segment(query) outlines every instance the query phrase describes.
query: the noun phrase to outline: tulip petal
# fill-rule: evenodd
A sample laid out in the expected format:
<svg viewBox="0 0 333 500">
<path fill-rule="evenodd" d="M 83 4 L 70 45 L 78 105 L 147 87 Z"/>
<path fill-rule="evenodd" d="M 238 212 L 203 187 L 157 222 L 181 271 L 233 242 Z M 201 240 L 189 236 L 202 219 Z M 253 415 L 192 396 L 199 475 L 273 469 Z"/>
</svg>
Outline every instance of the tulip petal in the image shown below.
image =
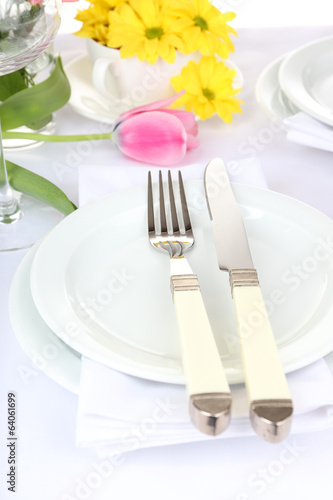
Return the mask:
<svg viewBox="0 0 333 500">
<path fill-rule="evenodd" d="M 169 98 L 168 98 L 133 108 L 123 113 L 119 117 L 119 121 L 122 121 L 133 115 L 144 112 L 149 111 L 153 111 L 165 108 L 169 106 L 185 92 L 184 89 L 176 94 Z"/>
<path fill-rule="evenodd" d="M 161 110 L 165 113 L 169 113 L 177 117 L 182 123 L 187 133 L 190 133 L 195 136 L 198 134 L 198 126 L 195 117 L 192 112 L 182 110 L 166 109 Z"/>
<path fill-rule="evenodd" d="M 187 147 L 187 135 L 184 127 L 182 123 L 176 116 L 162 111 L 151 111 L 149 112 L 136 114 L 121 122 L 116 126 L 112 134 L 112 138 L 122 152 L 127 156 L 139 161 L 156 165 L 171 165 L 177 163 L 184 157 Z"/>
<path fill-rule="evenodd" d="M 198 147 L 199 145 L 199 140 L 194 136 L 190 134 L 187 134 L 187 150 L 194 149 Z"/>
</svg>

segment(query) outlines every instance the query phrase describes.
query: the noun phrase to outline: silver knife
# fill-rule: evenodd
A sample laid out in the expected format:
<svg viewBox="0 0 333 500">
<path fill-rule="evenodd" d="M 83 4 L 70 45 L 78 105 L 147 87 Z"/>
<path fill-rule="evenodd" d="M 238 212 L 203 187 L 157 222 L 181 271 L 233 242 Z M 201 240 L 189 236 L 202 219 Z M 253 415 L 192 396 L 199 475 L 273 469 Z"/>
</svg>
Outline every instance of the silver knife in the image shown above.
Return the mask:
<svg viewBox="0 0 333 500">
<path fill-rule="evenodd" d="M 258 435 L 269 442 L 281 442 L 289 433 L 292 420 L 293 406 L 287 382 L 281 362 L 259 284 L 257 272 L 253 264 L 247 236 L 242 216 L 231 187 L 226 169 L 222 160 L 216 157 L 207 165 L 205 173 L 205 188 L 216 250 L 220 270 L 228 271 L 235 310 L 242 357 L 245 382 L 250 406 L 250 417 L 253 428 Z"/>
</svg>

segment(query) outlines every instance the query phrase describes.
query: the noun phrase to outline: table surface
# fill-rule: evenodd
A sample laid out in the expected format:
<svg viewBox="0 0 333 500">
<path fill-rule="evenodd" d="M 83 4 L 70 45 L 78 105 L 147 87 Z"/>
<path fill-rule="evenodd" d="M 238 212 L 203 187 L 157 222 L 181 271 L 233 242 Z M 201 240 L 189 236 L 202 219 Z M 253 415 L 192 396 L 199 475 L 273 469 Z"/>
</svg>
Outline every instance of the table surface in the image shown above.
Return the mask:
<svg viewBox="0 0 333 500">
<path fill-rule="evenodd" d="M 20 500 L 44 499 L 53 500 L 93 499 L 129 499 L 135 496 L 149 500 L 187 497 L 192 499 L 235 500 L 294 498 L 311 499 L 320 492 L 322 500 L 333 499 L 331 468 L 333 453 L 333 429 L 290 437 L 282 444 L 272 445 L 255 437 L 221 440 L 135 451 L 122 456 L 111 466 L 98 459 L 94 450 L 76 448 L 75 443 L 77 397 L 39 372 L 21 349 L 13 334 L 8 315 L 8 290 L 15 270 L 26 252 L 18 251 L 0 254 L 0 274 L 1 292 L 0 309 L 1 325 L 0 350 L 2 373 L 0 384 L 1 407 L 0 412 L 0 484 L 1 498 L 12 498 L 12 493 L 7 491 L 6 402 L 8 392 L 13 391 L 17 396 L 17 449 L 18 469 L 16 498 Z M 254 98 L 255 83 L 260 73 L 272 60 L 305 43 L 331 34 L 333 29 L 326 27 L 240 29 L 233 60 L 242 70 L 245 82 L 241 97 L 245 102 L 243 115 L 236 115 L 230 126 L 214 118 L 199 125 L 200 148 L 189 153 L 181 165 L 200 163 L 204 166 L 213 156 L 221 156 L 226 162 L 253 157 L 259 158 L 270 189 L 289 195 L 315 207 L 329 216 L 333 216 L 333 195 L 332 154 L 288 142 L 284 133 L 269 120 Z M 78 143 L 62 145 L 46 144 L 31 151 L 7 153 L 7 158 L 46 177 L 61 187 L 74 202 L 78 202 L 78 165 L 110 165 L 110 173 L 114 181 L 114 189 L 118 189 L 131 182 L 131 173 L 136 172 L 136 182 L 144 181 L 146 168 L 122 156 L 113 145 L 103 141 L 86 154 L 77 149 Z M 100 123 L 82 117 L 66 106 L 56 114 L 59 134 L 99 131 Z M 58 35 L 54 48 L 61 53 L 65 64 L 85 50 L 85 42 L 71 35 Z"/>
</svg>

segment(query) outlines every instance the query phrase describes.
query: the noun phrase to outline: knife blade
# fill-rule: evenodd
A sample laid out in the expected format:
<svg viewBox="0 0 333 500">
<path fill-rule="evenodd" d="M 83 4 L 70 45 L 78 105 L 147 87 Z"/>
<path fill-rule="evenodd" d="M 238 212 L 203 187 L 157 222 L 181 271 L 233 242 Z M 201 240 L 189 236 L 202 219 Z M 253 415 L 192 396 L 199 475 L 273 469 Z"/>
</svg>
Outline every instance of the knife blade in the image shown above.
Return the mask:
<svg viewBox="0 0 333 500">
<path fill-rule="evenodd" d="M 288 386 L 259 284 L 258 275 L 253 262 L 243 219 L 232 189 L 224 163 L 221 159 L 215 158 L 207 166 L 205 172 L 205 188 L 215 246 L 220 270 L 228 272 L 236 316 L 238 335 L 241 351 L 245 383 L 250 406 L 250 417 L 252 426 L 258 435 L 269 442 L 281 442 L 289 433 L 292 421 L 293 405 Z"/>
</svg>

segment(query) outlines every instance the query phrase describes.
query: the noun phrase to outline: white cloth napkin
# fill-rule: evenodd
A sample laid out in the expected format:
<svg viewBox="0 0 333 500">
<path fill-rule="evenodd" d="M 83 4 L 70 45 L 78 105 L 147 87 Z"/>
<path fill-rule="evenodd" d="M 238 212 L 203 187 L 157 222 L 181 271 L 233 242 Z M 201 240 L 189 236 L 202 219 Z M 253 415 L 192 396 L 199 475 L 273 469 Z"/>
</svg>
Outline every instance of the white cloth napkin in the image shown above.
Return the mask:
<svg viewBox="0 0 333 500">
<path fill-rule="evenodd" d="M 185 387 L 145 380 L 121 373 L 86 358 L 82 358 L 82 365 L 78 412 L 76 441 L 78 446 L 95 447 L 100 457 L 123 453 L 127 451 L 148 447 L 207 440 L 212 438 L 199 432 L 191 423 L 188 416 L 187 397 Z M 322 359 L 312 365 L 288 375 L 288 380 L 295 407 L 295 414 L 291 433 L 299 433 L 327 428 L 333 424 L 333 377 L 327 365 Z M 125 170 L 116 167 L 83 165 L 79 167 L 79 183 L 80 205 L 122 188 L 128 188 L 137 184 L 147 184 L 147 171 L 153 167 L 139 165 Z M 255 435 L 250 424 L 248 413 L 248 404 L 244 385 L 240 384 L 232 386 L 233 405 L 232 422 L 228 430 L 216 439 Z M 267 187 L 258 158 L 244 160 L 226 163 L 231 181 Z M 203 178 L 205 165 L 195 164 L 181 168 L 184 178 Z"/>
<path fill-rule="evenodd" d="M 113 166 L 79 165 L 79 205 L 81 206 L 93 200 L 118 190 L 131 188 L 137 185 L 147 185 L 147 175 L 149 170 L 158 170 L 158 168 L 138 163 L 138 166 L 122 168 Z M 258 157 L 244 159 L 226 162 L 226 166 L 231 181 L 260 187 L 267 188 L 267 185 Z M 190 164 L 181 168 L 183 178 L 198 179 L 203 179 L 206 164 Z"/>
<path fill-rule="evenodd" d="M 121 373 L 102 365 L 87 358 L 83 358 L 82 365 L 77 428 L 77 445 L 82 446 L 95 446 L 101 457 L 148 447 L 197 441 L 255 435 L 249 421 L 246 391 L 243 384 L 231 386 L 233 401 L 231 425 L 222 435 L 212 438 L 199 432 L 190 422 L 188 414 L 188 402 L 185 387 L 177 385 L 149 381 Z M 324 429 L 333 425 L 333 376 L 323 359 L 311 365 L 288 375 L 288 381 L 295 408 L 295 413 L 291 433 L 300 433 Z"/>
<path fill-rule="evenodd" d="M 322 123 L 304 112 L 300 112 L 283 120 L 288 129 L 287 136 L 288 140 L 304 145 L 315 148 L 333 152 L 333 127 Z"/>
</svg>

